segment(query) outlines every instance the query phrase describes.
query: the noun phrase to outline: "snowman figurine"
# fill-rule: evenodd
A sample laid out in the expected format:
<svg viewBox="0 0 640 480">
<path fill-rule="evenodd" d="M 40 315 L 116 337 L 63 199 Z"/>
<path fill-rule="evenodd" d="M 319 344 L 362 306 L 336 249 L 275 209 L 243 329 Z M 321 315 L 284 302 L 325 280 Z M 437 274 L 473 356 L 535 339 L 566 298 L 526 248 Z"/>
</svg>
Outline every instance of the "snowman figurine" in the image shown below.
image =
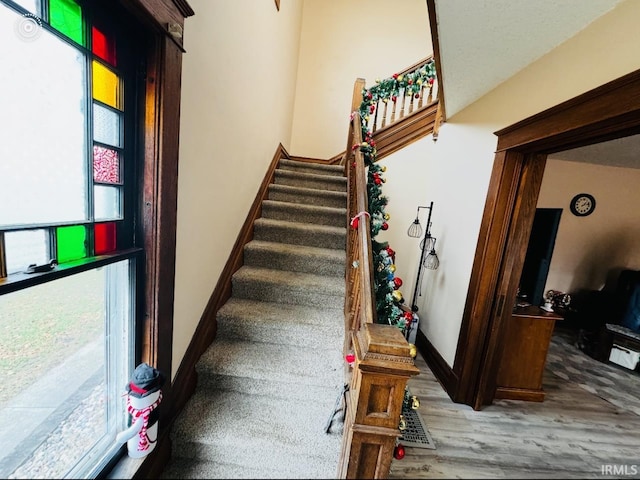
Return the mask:
<svg viewBox="0 0 640 480">
<path fill-rule="evenodd" d="M 131 379 L 127 385 L 127 411 L 130 416 L 131 426 L 116 436 L 117 443 L 127 443 L 128 455 L 132 458 L 141 458 L 152 452 L 156 445 L 158 434 L 158 420 L 159 416 L 158 407 L 162 399 L 161 388 L 164 382 L 164 376 L 161 372 L 143 362 L 135 369 Z"/>
</svg>

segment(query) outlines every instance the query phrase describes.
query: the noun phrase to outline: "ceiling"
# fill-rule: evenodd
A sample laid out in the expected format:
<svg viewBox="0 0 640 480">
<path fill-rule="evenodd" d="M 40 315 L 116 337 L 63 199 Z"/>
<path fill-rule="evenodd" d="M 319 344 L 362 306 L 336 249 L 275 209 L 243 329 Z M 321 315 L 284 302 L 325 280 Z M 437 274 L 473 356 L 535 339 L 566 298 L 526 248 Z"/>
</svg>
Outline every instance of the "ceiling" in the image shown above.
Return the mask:
<svg viewBox="0 0 640 480">
<path fill-rule="evenodd" d="M 447 117 L 449 118 L 487 93 L 522 69 L 574 35 L 600 16 L 612 9 L 623 0 L 435 0 L 441 70 Z"/>
<path fill-rule="evenodd" d="M 589 24 L 625 0 L 435 0 L 441 70 L 447 118 L 451 117 L 490 91 L 528 65 L 573 36 Z M 548 158 L 640 169 L 640 135 L 628 137 L 552 154 Z"/>
</svg>

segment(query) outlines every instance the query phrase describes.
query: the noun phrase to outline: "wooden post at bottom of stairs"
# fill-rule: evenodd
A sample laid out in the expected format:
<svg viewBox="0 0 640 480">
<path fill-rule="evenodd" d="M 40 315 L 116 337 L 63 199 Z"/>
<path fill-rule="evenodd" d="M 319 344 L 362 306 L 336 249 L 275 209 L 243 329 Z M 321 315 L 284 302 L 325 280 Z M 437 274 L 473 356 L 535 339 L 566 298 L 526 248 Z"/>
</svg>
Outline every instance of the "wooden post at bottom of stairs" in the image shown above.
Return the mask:
<svg viewBox="0 0 640 480">
<path fill-rule="evenodd" d="M 410 354 L 409 345 L 399 329 L 394 326 L 366 323 L 361 330 L 353 334 L 353 342 L 356 358 L 347 399 L 347 409 L 344 428 L 343 442 L 338 474 L 339 478 L 388 478 L 389 471 L 397 438 L 401 434 L 398 429 L 406 385 L 409 378 L 420 373 Z"/>
</svg>

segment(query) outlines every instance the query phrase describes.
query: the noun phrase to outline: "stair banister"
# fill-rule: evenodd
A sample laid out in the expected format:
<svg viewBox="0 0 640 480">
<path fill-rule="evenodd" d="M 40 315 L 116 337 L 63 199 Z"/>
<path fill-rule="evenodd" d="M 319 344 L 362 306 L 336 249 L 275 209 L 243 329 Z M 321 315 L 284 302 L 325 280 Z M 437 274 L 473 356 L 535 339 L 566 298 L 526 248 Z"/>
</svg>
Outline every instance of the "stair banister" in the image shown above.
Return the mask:
<svg viewBox="0 0 640 480">
<path fill-rule="evenodd" d="M 361 102 L 364 80 L 358 79 L 355 84 L 347 146 L 343 160 L 348 184 L 348 220 L 345 313 L 345 331 L 344 352 L 355 355 L 354 364 L 345 366 L 345 381 L 349 386 L 346 398 L 346 411 L 341 455 L 338 474 L 338 478 L 388 478 L 396 441 L 400 433 L 398 428 L 406 384 L 409 377 L 419 373 L 410 354 L 409 344 L 397 327 L 375 323 L 373 268 L 369 216 L 362 213 L 368 211 L 367 198 L 367 178 L 363 155 L 359 148 L 362 142 L 362 123 L 357 110 Z M 354 218 L 358 219 L 357 227 L 351 224 Z"/>
</svg>

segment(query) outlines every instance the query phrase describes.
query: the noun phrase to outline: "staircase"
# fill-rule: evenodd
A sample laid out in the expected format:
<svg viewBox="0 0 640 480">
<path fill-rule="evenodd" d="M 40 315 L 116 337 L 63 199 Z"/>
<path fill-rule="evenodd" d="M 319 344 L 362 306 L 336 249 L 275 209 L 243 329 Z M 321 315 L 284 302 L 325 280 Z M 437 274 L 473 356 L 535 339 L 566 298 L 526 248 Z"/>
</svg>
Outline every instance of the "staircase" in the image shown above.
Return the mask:
<svg viewBox="0 0 640 480">
<path fill-rule="evenodd" d="M 262 204 L 262 217 L 255 221 L 253 239 L 244 248 L 244 264 L 233 276 L 231 297 L 217 313 L 217 337 L 196 365 L 198 383 L 196 391 L 176 421 L 172 430 L 172 457 L 163 473 L 163 478 L 336 478 L 343 426 L 335 421 L 329 435 L 323 431 L 333 411 L 343 383 L 344 299 L 345 292 L 346 180 L 343 167 L 282 159 L 279 163 L 267 197 Z"/>
</svg>

